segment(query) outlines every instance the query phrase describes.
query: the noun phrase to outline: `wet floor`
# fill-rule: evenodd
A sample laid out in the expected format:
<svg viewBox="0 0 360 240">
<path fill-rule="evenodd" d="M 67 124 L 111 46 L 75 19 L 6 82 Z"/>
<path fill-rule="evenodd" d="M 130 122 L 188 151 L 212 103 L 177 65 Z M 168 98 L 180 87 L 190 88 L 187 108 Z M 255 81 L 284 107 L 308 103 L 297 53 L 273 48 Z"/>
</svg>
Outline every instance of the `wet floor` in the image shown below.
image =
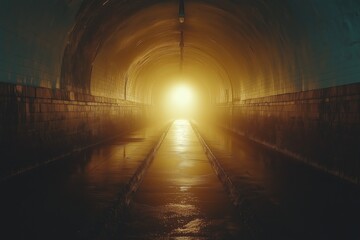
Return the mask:
<svg viewBox="0 0 360 240">
<path fill-rule="evenodd" d="M 147 173 L 130 206 L 128 217 L 124 223 L 123 230 L 119 232 L 117 238 L 122 239 L 240 239 L 248 234 L 234 214 L 235 209 L 229 200 L 228 196 L 214 172 L 188 120 L 176 120 L 168 132 Z"/>
<path fill-rule="evenodd" d="M 285 157 L 254 143 L 217 128 L 203 124 L 196 127 L 238 190 L 239 196 L 239 207 L 234 207 L 220 182 L 217 178 L 189 122 L 185 120 L 176 120 L 169 130 L 145 175 L 141 185 L 133 197 L 129 207 L 125 209 L 121 218 L 108 218 L 110 212 L 118 207 L 118 199 L 124 188 L 141 164 L 158 141 L 166 126 L 160 125 L 142 129 L 127 135 L 75 154 L 69 158 L 57 161 L 7 181 L 0 183 L 0 239 L 184 239 L 360 239 L 360 191 L 359 187 Z M 107 224 L 116 227 L 108 231 Z"/>
<path fill-rule="evenodd" d="M 60 160 L 4 182 L 0 183 L 0 239 L 88 239 L 96 234 L 101 229 L 106 216 L 116 202 L 122 190 L 151 149 L 157 142 L 164 129 L 164 125 L 156 125 L 156 126 L 144 128 L 130 133 L 125 136 L 75 154 L 68 158 Z"/>
<path fill-rule="evenodd" d="M 241 137 L 237 136 L 219 128 L 203 124 L 197 126 L 197 128 L 217 159 L 236 187 L 239 194 L 239 203 L 238 210 L 240 215 L 244 217 L 250 228 L 258 238 L 266 239 L 360 239 L 360 190 L 359 186 L 343 181 L 338 178 L 308 166 L 300 162 L 284 156 Z"/>
</svg>

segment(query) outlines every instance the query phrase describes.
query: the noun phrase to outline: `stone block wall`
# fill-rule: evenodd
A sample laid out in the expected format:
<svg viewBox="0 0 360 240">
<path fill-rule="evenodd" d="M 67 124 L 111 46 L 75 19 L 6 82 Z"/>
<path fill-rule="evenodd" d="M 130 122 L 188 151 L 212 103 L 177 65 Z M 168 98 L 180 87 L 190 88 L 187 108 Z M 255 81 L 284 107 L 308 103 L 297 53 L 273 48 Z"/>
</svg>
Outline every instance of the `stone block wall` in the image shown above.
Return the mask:
<svg viewBox="0 0 360 240">
<path fill-rule="evenodd" d="M 0 83 L 0 162 L 1 166 L 0 177 L 4 178 L 37 166 L 72 152 L 103 140 L 108 139 L 140 126 L 146 121 L 146 113 L 150 111 L 148 106 L 142 105 L 127 101 L 104 97 L 100 97 L 62 90 Z"/>
<path fill-rule="evenodd" d="M 217 115 L 222 124 L 236 132 L 307 163 L 336 175 L 358 183 L 360 179 L 360 83 L 327 88 L 258 98 L 235 102 L 232 106 L 228 105 L 219 106 Z"/>
</svg>

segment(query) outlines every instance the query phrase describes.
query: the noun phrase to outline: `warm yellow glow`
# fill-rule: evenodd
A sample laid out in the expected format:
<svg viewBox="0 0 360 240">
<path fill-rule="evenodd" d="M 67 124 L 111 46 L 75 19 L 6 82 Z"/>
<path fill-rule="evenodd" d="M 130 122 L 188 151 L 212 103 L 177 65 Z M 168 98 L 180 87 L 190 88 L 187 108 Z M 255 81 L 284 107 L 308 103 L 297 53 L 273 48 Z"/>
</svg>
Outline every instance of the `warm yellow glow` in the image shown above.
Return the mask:
<svg viewBox="0 0 360 240">
<path fill-rule="evenodd" d="M 171 86 L 167 91 L 164 101 L 167 110 L 165 111 L 172 117 L 177 118 L 182 117 L 189 118 L 194 112 L 197 105 L 197 101 L 196 94 L 194 90 L 191 85 L 188 85 L 184 83 L 180 83 Z"/>
<path fill-rule="evenodd" d="M 178 85 L 173 88 L 170 93 L 170 97 L 171 105 L 175 106 L 173 107 L 178 107 L 183 108 L 190 107 L 193 102 L 193 93 L 191 88 L 185 85 Z"/>
<path fill-rule="evenodd" d="M 199 83 L 201 78 L 194 78 L 194 76 L 188 75 L 183 75 L 179 76 L 174 74 L 163 80 L 163 84 L 159 85 L 159 90 L 153 93 L 153 103 L 157 106 L 154 115 L 155 116 L 160 119 L 183 119 L 192 120 L 206 117 L 209 112 L 209 106 L 208 104 L 210 101 L 207 87 Z"/>
</svg>

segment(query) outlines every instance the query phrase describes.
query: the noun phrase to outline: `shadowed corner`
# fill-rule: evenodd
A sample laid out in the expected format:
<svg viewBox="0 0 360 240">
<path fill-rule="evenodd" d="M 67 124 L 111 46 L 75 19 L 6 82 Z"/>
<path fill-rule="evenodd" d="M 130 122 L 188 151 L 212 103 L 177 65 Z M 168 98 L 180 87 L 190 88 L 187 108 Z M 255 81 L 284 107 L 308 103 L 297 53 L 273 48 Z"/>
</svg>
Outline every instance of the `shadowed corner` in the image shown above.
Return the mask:
<svg viewBox="0 0 360 240">
<path fill-rule="evenodd" d="M 39 1 L 17 0 L 3 0 L 0 4 L 0 149 L 1 225 L 0 238 L 8 239 L 90 238 L 102 231 L 108 223 L 115 232 L 109 238 L 121 238 L 124 229 L 130 238 L 173 238 L 259 239 L 268 237 L 302 239 L 358 239 L 360 160 L 360 44 L 360 1 L 317 0 L 311 1 L 277 0 L 268 1 L 174 0 L 123 1 L 107 0 Z"/>
</svg>

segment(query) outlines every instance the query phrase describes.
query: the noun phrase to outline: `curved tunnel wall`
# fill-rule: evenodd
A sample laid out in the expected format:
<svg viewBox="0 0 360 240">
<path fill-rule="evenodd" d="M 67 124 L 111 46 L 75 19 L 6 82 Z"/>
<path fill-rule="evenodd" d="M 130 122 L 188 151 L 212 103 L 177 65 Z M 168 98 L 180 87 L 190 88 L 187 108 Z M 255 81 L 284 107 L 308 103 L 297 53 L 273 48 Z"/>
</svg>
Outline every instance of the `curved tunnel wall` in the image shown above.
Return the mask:
<svg viewBox="0 0 360 240">
<path fill-rule="evenodd" d="M 218 62 L 224 64 L 230 80 L 233 84 L 235 99 L 243 99 L 356 83 L 359 78 L 360 40 L 359 2 L 354 0 L 342 1 L 275 1 L 253 1 L 224 2 L 218 1 L 186 1 L 185 52 L 197 48 L 204 52 L 216 51 Z M 168 45 L 161 51 L 178 53 L 179 27 L 177 20 L 177 1 L 84 1 L 9 1 L 2 2 L 1 12 L 1 81 L 26 85 L 77 90 L 90 93 L 91 88 L 92 70 L 96 69 L 94 75 L 101 76 L 98 85 L 104 82 L 102 90 L 92 92 L 107 94 L 114 85 L 120 85 L 132 64 L 151 63 L 153 57 L 146 54 L 163 43 Z M 100 57 L 105 54 L 109 59 L 105 60 Z M 97 83 L 97 76 L 93 77 L 93 81 Z M 206 55 L 201 61 L 207 61 Z"/>
<path fill-rule="evenodd" d="M 360 3 L 355 0 L 316 0 L 308 1 L 286 0 L 225 1 L 207 0 L 185 1 L 186 18 L 183 25 L 179 24 L 177 17 L 178 1 L 150 0 L 146 1 L 82 0 L 60 0 L 14 1 L 6 0 L 1 2 L 0 33 L 1 129 L 1 143 L 14 146 L 20 141 L 25 146 L 36 137 L 39 147 L 49 140 L 44 132 L 50 132 L 56 139 L 58 134 L 69 140 L 69 132 L 82 132 L 85 139 L 89 134 L 94 137 L 104 138 L 103 129 L 110 117 L 114 123 L 144 118 L 151 108 L 146 104 L 153 104 L 153 97 L 166 82 L 166 75 L 176 75 L 178 71 L 180 31 L 184 32 L 184 73 L 194 76 L 197 85 L 205 87 L 216 110 L 217 118 L 229 127 L 259 140 L 303 156 L 307 159 L 318 159 L 330 145 L 336 150 L 329 157 L 333 163 L 316 162 L 327 169 L 337 171 L 353 179 L 359 176 L 358 152 L 359 130 L 360 24 Z M 317 149 L 316 143 L 325 139 L 322 150 Z M 110 116 L 103 119 L 95 112 L 102 108 L 102 116 Z M 312 142 L 296 148 L 298 142 Z M 94 121 L 103 127 L 90 127 Z M 354 173 L 344 170 L 357 168 Z M 348 142 L 352 147 L 344 147 Z"/>
<path fill-rule="evenodd" d="M 185 44 L 185 53 L 197 48 L 206 53 L 216 52 L 217 61 L 223 64 L 234 89 L 234 99 L 243 99 L 336 86 L 357 82 L 359 75 L 357 68 L 359 64 L 359 12 L 359 3 L 352 1 L 342 2 L 330 1 L 274 1 L 270 3 L 263 1 L 240 1 L 236 3 L 222 3 L 215 1 L 189 1 L 186 6 L 186 22 L 184 26 Z M 179 27 L 176 17 L 176 1 L 146 1 L 150 6 L 135 2 L 125 5 L 136 12 L 125 19 L 110 16 L 128 14 L 127 7 L 124 11 L 121 4 L 107 4 L 109 10 L 98 8 L 85 8 L 89 13 L 83 15 L 82 21 L 86 23 L 87 29 L 79 32 L 76 27 L 71 34 L 76 42 L 72 44 L 75 49 L 73 55 L 80 56 L 85 51 L 93 54 L 91 61 L 84 54 L 82 61 L 75 60 L 74 64 L 83 64 L 76 69 L 83 69 L 84 73 L 80 76 L 87 76 L 89 83 L 91 77 L 87 75 L 90 68 L 87 64 L 94 63 L 94 67 L 102 65 L 94 54 L 98 51 L 100 55 L 105 53 L 108 60 L 101 68 L 108 76 L 108 82 L 124 81 L 127 71 L 134 65 L 150 64 L 156 58 L 156 54 L 146 54 L 163 44 L 168 44 L 163 48 L 159 48 L 158 52 L 163 51 L 165 62 L 178 57 Z M 102 15 L 105 11 L 108 17 L 93 18 L 95 14 Z M 77 48 L 78 41 L 82 43 L 81 48 Z M 111 68 L 112 64 L 116 65 L 116 71 Z M 138 81 L 129 76 L 129 81 Z M 110 25 L 108 18 L 114 19 Z M 209 61 L 206 56 L 201 61 Z M 92 41 L 87 40 L 91 34 Z M 98 79 L 92 79 L 95 83 Z"/>
<path fill-rule="evenodd" d="M 0 76 L 1 82 L 53 88 L 60 88 L 60 79 L 61 65 L 64 48 L 68 38 L 68 32 L 71 28 L 75 20 L 75 16 L 79 8 L 80 1 L 59 1 L 55 0 L 45 1 L 15 1 L 1 1 L 0 28 Z"/>
</svg>

